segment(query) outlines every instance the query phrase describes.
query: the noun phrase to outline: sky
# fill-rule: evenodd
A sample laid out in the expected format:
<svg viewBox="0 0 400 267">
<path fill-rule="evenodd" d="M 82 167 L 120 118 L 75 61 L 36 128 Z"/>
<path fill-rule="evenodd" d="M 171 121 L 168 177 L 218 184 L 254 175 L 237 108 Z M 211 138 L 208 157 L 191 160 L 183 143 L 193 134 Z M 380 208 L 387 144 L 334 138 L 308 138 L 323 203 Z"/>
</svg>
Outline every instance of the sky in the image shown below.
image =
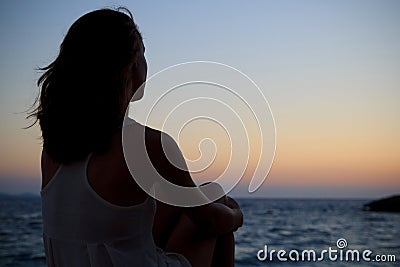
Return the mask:
<svg viewBox="0 0 400 267">
<path fill-rule="evenodd" d="M 102 7 L 125 6 L 131 10 L 143 36 L 150 76 L 169 66 L 189 61 L 215 61 L 234 67 L 249 76 L 257 84 L 268 101 L 276 124 L 276 149 L 274 162 L 267 178 L 261 187 L 252 195 L 246 191 L 251 177 L 245 177 L 231 194 L 245 197 L 376 198 L 396 193 L 400 191 L 400 53 L 400 2 L 394 1 L 205 1 L 193 3 L 181 1 L 49 1 L 18 1 L 4 0 L 0 5 L 0 192 L 15 194 L 27 192 L 38 193 L 40 189 L 40 163 L 41 141 L 38 126 L 23 130 L 31 121 L 25 119 L 26 111 L 37 96 L 38 88 L 35 83 L 41 73 L 37 69 L 50 63 L 57 55 L 60 44 L 70 25 L 83 14 Z M 185 156 L 196 158 L 197 144 L 191 139 L 183 138 L 180 144 Z M 250 96 L 249 100 L 257 106 L 266 105 L 259 98 Z M 212 126 L 204 124 L 200 127 L 206 133 L 213 133 Z M 227 155 L 221 152 L 220 165 L 226 162 Z M 156 90 L 145 94 L 145 99 L 160 92 Z M 195 124 L 188 136 L 199 133 Z M 206 136 L 199 134 L 198 141 Z"/>
</svg>

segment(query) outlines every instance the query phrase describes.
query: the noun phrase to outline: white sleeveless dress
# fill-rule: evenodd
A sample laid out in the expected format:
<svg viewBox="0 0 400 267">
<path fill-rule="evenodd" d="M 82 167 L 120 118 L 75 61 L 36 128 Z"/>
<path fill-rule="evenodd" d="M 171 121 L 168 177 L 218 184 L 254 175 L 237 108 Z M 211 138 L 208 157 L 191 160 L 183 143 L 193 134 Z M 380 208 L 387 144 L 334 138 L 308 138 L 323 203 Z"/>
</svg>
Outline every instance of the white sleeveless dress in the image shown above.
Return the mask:
<svg viewBox="0 0 400 267">
<path fill-rule="evenodd" d="M 86 174 L 87 165 L 90 156 L 84 161 L 61 166 L 51 180 L 41 192 L 43 224 L 43 236 L 46 258 L 48 266 L 88 266 L 105 267 L 113 266 L 117 267 L 136 266 L 142 267 L 162 266 L 176 267 L 191 266 L 187 259 L 182 255 L 174 253 L 167 253 L 156 247 L 153 240 L 152 231 L 153 222 L 156 206 L 155 200 L 149 197 L 143 203 L 129 207 L 124 207 L 111 204 L 102 198 L 93 190 L 88 181 Z"/>
</svg>

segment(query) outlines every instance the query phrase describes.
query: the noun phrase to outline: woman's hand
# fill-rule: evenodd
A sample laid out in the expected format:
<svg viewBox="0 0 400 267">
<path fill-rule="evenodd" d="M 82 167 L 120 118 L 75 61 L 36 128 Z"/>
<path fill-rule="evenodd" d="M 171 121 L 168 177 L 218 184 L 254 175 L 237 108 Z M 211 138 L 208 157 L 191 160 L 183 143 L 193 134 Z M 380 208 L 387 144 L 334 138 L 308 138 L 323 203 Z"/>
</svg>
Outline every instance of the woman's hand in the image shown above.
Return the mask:
<svg viewBox="0 0 400 267">
<path fill-rule="evenodd" d="M 223 205 L 222 207 L 216 208 L 219 210 L 218 214 L 214 214 L 214 221 L 215 227 L 211 229 L 213 229 L 214 233 L 218 233 L 223 234 L 231 232 L 237 231 L 237 229 L 243 225 L 243 214 L 240 208 L 238 203 L 231 197 L 225 196 L 223 203 L 214 203 L 217 205 Z"/>
<path fill-rule="evenodd" d="M 225 234 L 236 231 L 240 227 L 243 225 L 243 215 L 237 202 L 233 199 L 227 196 L 225 196 L 220 199 L 212 203 L 202 206 L 187 209 L 187 213 L 191 220 L 201 228 L 208 232 L 212 234 L 219 235 Z"/>
<path fill-rule="evenodd" d="M 225 205 L 226 205 L 234 211 L 236 218 L 237 222 L 237 226 L 234 231 L 235 231 L 240 227 L 243 225 L 243 214 L 238 203 L 232 198 L 228 196 L 226 196 L 225 199 Z"/>
<path fill-rule="evenodd" d="M 238 203 L 232 198 L 228 196 L 225 196 L 223 199 L 224 202 L 222 203 L 224 204 L 228 207 L 233 210 L 234 214 L 234 219 L 236 223 L 235 226 L 236 226 L 234 230 L 235 231 L 240 227 L 243 225 L 243 214 Z"/>
</svg>

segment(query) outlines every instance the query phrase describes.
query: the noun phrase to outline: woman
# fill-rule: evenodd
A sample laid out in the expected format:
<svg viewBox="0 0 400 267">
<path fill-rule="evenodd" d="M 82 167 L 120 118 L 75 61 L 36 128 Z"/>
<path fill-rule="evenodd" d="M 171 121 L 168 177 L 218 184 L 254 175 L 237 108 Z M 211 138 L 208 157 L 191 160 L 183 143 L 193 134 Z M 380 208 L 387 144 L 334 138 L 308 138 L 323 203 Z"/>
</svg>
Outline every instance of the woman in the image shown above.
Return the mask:
<svg viewBox="0 0 400 267">
<path fill-rule="evenodd" d="M 132 177 L 125 161 L 122 144 L 122 125 L 129 102 L 135 93 L 134 101 L 139 99 L 144 92 L 137 92 L 146 79 L 147 69 L 142 38 L 128 10 L 124 9 L 113 10 L 104 9 L 91 12 L 78 19 L 70 28 L 61 45 L 58 57 L 44 71 L 38 82 L 41 89 L 36 108 L 32 114 L 40 124 L 43 141 L 42 162 L 42 189 L 43 237 L 48 266 L 234 266 L 234 245 L 233 232 L 242 225 L 243 217 L 238 204 L 232 199 L 226 196 L 213 203 L 197 207 L 181 208 L 159 203 L 145 193 Z M 148 155 L 157 171 L 166 179 L 178 185 L 190 187 L 195 186 L 188 172 L 178 169 L 166 158 L 160 139 L 169 139 L 168 154 L 176 155 L 179 161 L 184 161 L 181 152 L 172 139 L 162 132 L 142 126 L 134 121 L 128 126 L 133 134 L 145 131 L 146 152 L 138 148 L 135 156 L 140 157 Z"/>
</svg>

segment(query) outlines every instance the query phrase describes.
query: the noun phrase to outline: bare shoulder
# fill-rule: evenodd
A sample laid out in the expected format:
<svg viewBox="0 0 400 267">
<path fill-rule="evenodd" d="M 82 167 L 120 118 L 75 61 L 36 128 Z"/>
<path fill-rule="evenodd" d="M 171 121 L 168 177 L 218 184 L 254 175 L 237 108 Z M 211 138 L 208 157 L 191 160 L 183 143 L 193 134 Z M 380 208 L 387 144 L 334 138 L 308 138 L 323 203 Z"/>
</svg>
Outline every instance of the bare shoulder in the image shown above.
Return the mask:
<svg viewBox="0 0 400 267">
<path fill-rule="evenodd" d="M 175 184 L 186 186 L 193 186 L 194 184 L 189 172 L 187 170 L 186 162 L 180 149 L 176 141 L 168 134 L 162 131 L 143 125 L 132 120 L 128 120 L 128 124 L 125 124 L 124 134 L 126 138 L 123 145 L 134 148 L 128 151 L 137 157 L 148 157 L 150 160 L 152 165 L 163 178 Z M 141 148 L 144 142 L 145 147 Z M 142 155 L 141 153 L 146 153 Z"/>
<path fill-rule="evenodd" d="M 124 145 L 133 145 L 137 143 L 143 142 L 143 138 L 144 139 L 147 152 L 160 156 L 160 154 L 166 154 L 162 152 L 171 152 L 180 153 L 179 147 L 173 138 L 168 134 L 162 131 L 141 124 L 131 119 L 127 119 L 127 122 L 124 127 Z M 131 144 L 127 143 L 131 141 Z"/>
<path fill-rule="evenodd" d="M 179 149 L 176 143 L 173 138 L 166 133 L 157 129 L 152 128 L 141 124 L 132 119 L 127 118 L 124 124 L 123 133 L 124 145 L 134 145 L 135 143 L 139 143 L 145 141 L 146 148 L 151 148 L 152 150 L 161 151 L 161 141 L 164 146 L 172 146 L 171 148 Z"/>
<path fill-rule="evenodd" d="M 178 184 L 184 186 L 192 186 L 195 184 L 191 178 L 190 174 L 187 170 L 186 162 L 180 149 L 176 141 L 168 134 L 164 132 L 147 127 L 145 129 L 146 134 L 145 135 L 146 149 L 150 159 L 153 165 L 160 174 L 166 179 L 173 183 Z"/>
</svg>

